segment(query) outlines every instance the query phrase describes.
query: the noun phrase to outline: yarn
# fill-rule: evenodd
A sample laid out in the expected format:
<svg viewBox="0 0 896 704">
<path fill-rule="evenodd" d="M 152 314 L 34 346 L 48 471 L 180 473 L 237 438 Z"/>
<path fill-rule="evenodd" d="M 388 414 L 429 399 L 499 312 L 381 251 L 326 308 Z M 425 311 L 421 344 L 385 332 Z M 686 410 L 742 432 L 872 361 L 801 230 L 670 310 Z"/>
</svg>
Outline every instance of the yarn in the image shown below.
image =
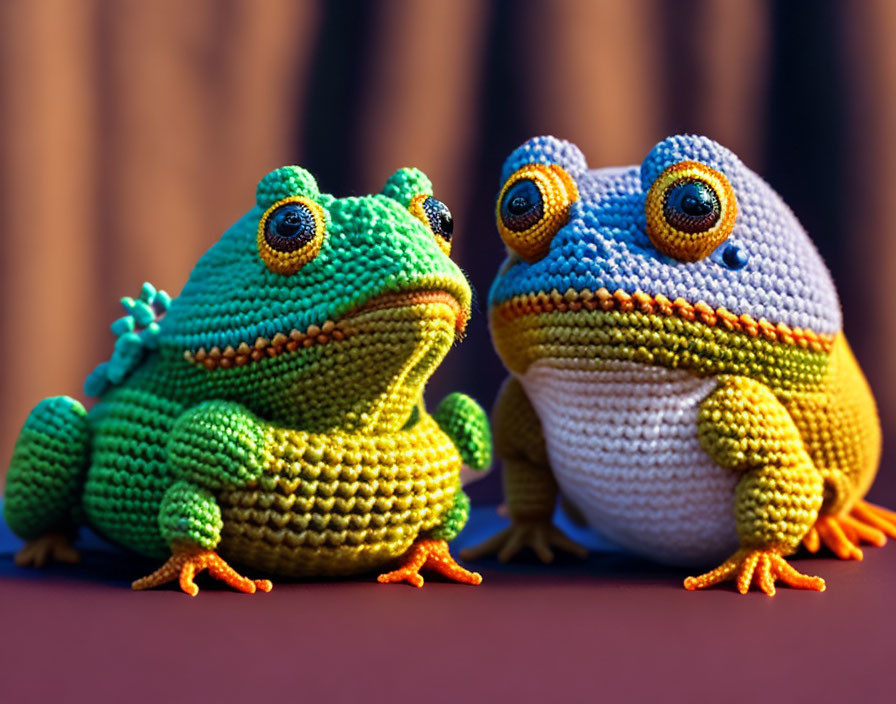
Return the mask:
<svg viewBox="0 0 896 704">
<path fill-rule="evenodd" d="M 565 171 L 555 165 L 530 164 L 520 169 L 504 185 L 498 197 L 497 218 L 499 234 L 511 250 L 527 261 L 535 261 L 545 254 L 554 233 L 568 221 L 570 204 L 577 199 L 578 195 L 575 183 Z"/>
<path fill-rule="evenodd" d="M 38 540 L 51 531 L 84 520 L 105 537 L 144 555 L 169 559 L 161 569 L 134 584 L 139 590 L 177 579 L 187 593 L 195 594 L 194 573 L 203 569 L 241 591 L 269 590 L 270 582 L 247 579 L 228 566 L 228 559 L 270 575 L 337 576 L 361 573 L 403 560 L 408 568 L 383 581 L 423 582 L 417 571 L 424 567 L 472 584 L 479 578 L 455 564 L 446 548 L 469 518 L 469 501 L 459 485 L 462 463 L 481 470 L 491 462 L 491 435 L 484 411 L 469 397 L 452 393 L 429 415 L 421 399 L 427 379 L 466 327 L 472 294 L 464 275 L 447 256 L 453 227 L 448 207 L 433 198 L 430 181 L 416 169 L 401 169 L 389 179 L 381 194 L 340 199 L 321 193 L 309 172 L 294 166 L 275 170 L 258 184 L 255 206 L 199 260 L 180 296 L 173 300 L 146 284 L 138 301 L 123 300 L 130 316 L 112 325 L 119 339 L 137 340 L 91 376 L 86 389 L 101 396 L 89 414 L 72 399 L 48 399 L 32 411 L 17 444 L 7 484 L 6 519 L 19 535 Z"/>
<path fill-rule="evenodd" d="M 686 135 L 667 138 L 652 149 L 640 167 L 589 170 L 577 147 L 551 137 L 537 137 L 518 148 L 505 162 L 496 216 L 498 230 L 511 252 L 489 292 L 490 325 L 496 349 L 514 378 L 501 391 L 495 411 L 496 446 L 502 459 L 509 514 L 520 526 L 504 543 L 518 551 L 535 522 L 549 522 L 558 488 L 598 531 L 631 551 L 671 565 L 700 565 L 721 561 L 721 567 L 685 583 L 690 590 L 733 577 L 744 592 L 753 583 L 772 594 L 776 578 L 802 588 L 821 589 L 824 581 L 798 573 L 783 560 L 802 544 L 817 550 L 823 542 L 841 557 L 861 557 L 858 541 L 877 543 L 896 532 L 890 513 L 861 502 L 877 470 L 881 434 L 873 397 L 841 331 L 841 312 L 831 278 L 801 225 L 777 195 L 730 152 L 707 138 Z M 517 186 L 534 172 L 556 174 L 557 181 L 574 183 L 562 218 L 546 207 L 510 212 L 504 201 L 518 189 L 521 201 L 533 200 L 531 186 Z M 531 238 L 514 236 L 517 231 L 537 233 L 537 248 Z M 502 549 L 493 539 L 488 550 Z"/>
<path fill-rule="evenodd" d="M 706 257 L 732 233 L 737 213 L 736 199 L 730 184 L 723 174 L 696 162 L 684 161 L 667 168 L 652 185 L 647 195 L 645 204 L 647 233 L 652 243 L 663 253 L 685 262 L 694 262 Z"/>
</svg>

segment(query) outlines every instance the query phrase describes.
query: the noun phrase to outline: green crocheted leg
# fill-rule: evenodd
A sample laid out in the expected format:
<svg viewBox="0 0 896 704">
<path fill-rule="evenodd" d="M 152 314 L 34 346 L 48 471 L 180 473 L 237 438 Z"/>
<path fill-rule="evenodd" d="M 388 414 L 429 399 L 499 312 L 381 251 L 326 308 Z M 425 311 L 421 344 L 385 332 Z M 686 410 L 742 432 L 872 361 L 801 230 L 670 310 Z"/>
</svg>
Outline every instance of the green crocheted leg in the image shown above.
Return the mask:
<svg viewBox="0 0 896 704">
<path fill-rule="evenodd" d="M 453 541 L 466 524 L 470 513 L 470 500 L 458 482 L 452 506 L 441 515 L 439 525 L 427 534 L 432 538 L 448 542 Z"/>
<path fill-rule="evenodd" d="M 214 551 L 220 541 L 223 524 L 222 515 L 213 491 L 245 486 L 260 478 L 264 466 L 266 430 L 256 417 L 239 404 L 221 401 L 210 401 L 198 405 L 182 414 L 175 423 L 167 445 L 168 462 L 173 475 L 179 479 L 165 493 L 159 510 L 159 526 L 162 536 L 171 547 L 173 555 L 158 571 L 133 583 L 133 589 L 148 589 L 177 579 L 183 591 L 195 597 L 199 590 L 192 579 L 197 572 L 207 569 L 210 575 L 243 592 L 271 591 L 271 581 L 247 579 L 232 568 Z"/>
<path fill-rule="evenodd" d="M 68 397 L 55 397 L 42 400 L 29 415 L 16 443 L 8 473 L 3 516 L 13 532 L 30 542 L 16 558 L 19 563 L 40 566 L 51 558 L 73 561 L 77 556 L 67 542 L 75 523 L 72 515 L 78 509 L 82 486 L 89 460 L 90 432 L 84 407 L 77 401 Z"/>
<path fill-rule="evenodd" d="M 240 591 L 253 594 L 256 590 L 271 591 L 271 581 L 248 579 L 231 568 L 214 550 L 219 542 L 223 524 L 220 510 L 213 495 L 209 490 L 182 480 L 174 484 L 166 491 L 160 507 L 159 524 L 162 535 L 172 548 L 172 556 L 163 566 L 152 574 L 134 582 L 131 587 L 136 590 L 147 589 L 177 580 L 182 590 L 194 597 L 199 590 L 193 579 L 196 573 L 206 569 L 211 576 Z"/>
<path fill-rule="evenodd" d="M 216 548 L 220 540 L 223 523 L 220 510 L 211 491 L 197 486 L 187 481 L 178 481 L 165 492 L 159 511 L 159 527 L 163 538 L 173 549 L 179 545 L 190 544 L 210 550 Z"/>
<path fill-rule="evenodd" d="M 479 470 L 488 468 L 492 461 L 492 436 L 487 414 L 472 398 L 460 393 L 452 393 L 440 403 L 433 415 L 440 428 L 449 436 L 460 454 L 463 462 L 471 468 Z"/>
<path fill-rule="evenodd" d="M 824 492 L 824 480 L 805 450 L 801 436 L 788 412 L 769 389 L 760 383 L 743 377 L 728 377 L 721 381 L 719 386 L 702 404 L 698 422 L 698 434 L 702 446 L 719 465 L 743 473 L 735 492 L 735 518 L 742 548 L 719 567 L 706 574 L 686 579 L 684 587 L 691 589 L 704 588 L 730 578 L 735 579 L 739 591 L 745 593 L 753 582 L 769 595 L 775 594 L 774 580 L 780 579 L 795 587 L 817 590 L 824 590 L 823 580 L 798 573 L 783 558 L 794 552 L 815 521 L 822 504 Z"/>
<path fill-rule="evenodd" d="M 167 444 L 168 462 L 174 476 L 188 481 L 195 485 L 214 490 L 244 486 L 258 479 L 262 475 L 265 459 L 265 428 L 260 421 L 240 404 L 221 401 L 210 401 L 198 405 L 183 413 L 176 422 Z"/>
</svg>

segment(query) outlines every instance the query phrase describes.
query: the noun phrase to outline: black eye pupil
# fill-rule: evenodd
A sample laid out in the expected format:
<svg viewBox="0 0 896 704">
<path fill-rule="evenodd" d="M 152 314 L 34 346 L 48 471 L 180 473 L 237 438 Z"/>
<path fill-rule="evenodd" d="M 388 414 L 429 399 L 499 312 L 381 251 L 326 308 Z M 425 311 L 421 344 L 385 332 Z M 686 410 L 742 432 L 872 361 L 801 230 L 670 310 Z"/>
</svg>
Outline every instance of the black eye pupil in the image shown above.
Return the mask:
<svg viewBox="0 0 896 704">
<path fill-rule="evenodd" d="M 681 204 L 682 210 L 687 214 L 693 216 L 699 216 L 707 214 L 712 208 L 711 203 L 704 200 L 689 194 L 682 199 Z"/>
<path fill-rule="evenodd" d="M 440 228 L 441 230 L 450 234 L 453 232 L 453 217 L 448 213 L 443 213 L 440 218 Z"/>
<path fill-rule="evenodd" d="M 294 251 L 313 238 L 315 231 L 315 224 L 314 217 L 308 207 L 298 203 L 288 203 L 275 210 L 269 217 L 265 229 L 265 238 L 269 245 L 276 250 L 285 252 Z"/>
<path fill-rule="evenodd" d="M 538 222 L 543 214 L 543 198 L 537 185 L 531 179 L 523 179 L 516 183 L 507 190 L 502 201 L 500 209 L 501 217 L 506 227 L 511 230 L 518 232 L 524 231 Z"/>
<path fill-rule="evenodd" d="M 508 211 L 514 215 L 521 215 L 531 208 L 532 204 L 524 196 L 517 196 L 512 199 L 508 205 Z"/>
<path fill-rule="evenodd" d="M 693 233 L 702 232 L 710 229 L 717 223 L 721 213 L 720 201 L 714 190 L 708 185 L 700 181 L 690 180 L 673 185 L 667 192 L 664 207 L 664 214 L 668 222 L 675 228 L 685 232 Z"/>
<path fill-rule="evenodd" d="M 449 243 L 453 232 L 453 217 L 448 206 L 432 197 L 428 197 L 423 203 L 423 209 L 428 219 L 433 232 Z"/>
</svg>

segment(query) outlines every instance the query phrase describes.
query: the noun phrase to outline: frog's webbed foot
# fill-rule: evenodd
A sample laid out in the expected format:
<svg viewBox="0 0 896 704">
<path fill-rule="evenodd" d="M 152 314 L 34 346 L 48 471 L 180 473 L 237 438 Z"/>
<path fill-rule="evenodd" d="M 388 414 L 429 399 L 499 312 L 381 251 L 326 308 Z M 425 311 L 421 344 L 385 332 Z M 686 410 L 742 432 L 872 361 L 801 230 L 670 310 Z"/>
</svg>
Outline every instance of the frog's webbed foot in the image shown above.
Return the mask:
<svg viewBox="0 0 896 704">
<path fill-rule="evenodd" d="M 715 569 L 697 577 L 688 577 L 684 582 L 684 587 L 690 591 L 709 587 L 729 579 L 735 579 L 737 590 L 742 594 L 746 594 L 753 582 L 764 592 L 771 597 L 775 594 L 775 581 L 780 580 L 793 587 L 807 590 L 824 591 L 825 583 L 822 578 L 802 574 L 795 569 L 774 549 L 758 549 L 744 548 L 739 550 L 721 565 Z"/>
<path fill-rule="evenodd" d="M 837 516 L 831 515 L 820 515 L 814 526 L 809 530 L 803 539 L 803 543 L 809 552 L 816 553 L 824 543 L 839 559 L 848 559 L 863 560 L 863 552 L 859 546 L 863 542 L 879 547 L 885 544 L 888 536 L 896 538 L 896 513 L 860 500 L 853 508 L 850 513 Z"/>
<path fill-rule="evenodd" d="M 477 546 L 461 551 L 462 559 L 472 561 L 497 552 L 499 562 L 507 562 L 524 548 L 531 548 L 543 563 L 551 563 L 554 558 L 553 547 L 581 558 L 587 557 L 587 549 L 577 544 L 549 521 L 516 522 L 496 535 Z"/>
<path fill-rule="evenodd" d="M 16 554 L 14 559 L 17 566 L 30 566 L 41 568 L 52 562 L 76 563 L 80 561 L 80 555 L 73 545 L 69 535 L 59 532 L 52 532 L 27 542 Z"/>
<path fill-rule="evenodd" d="M 461 583 L 477 585 L 483 581 L 479 573 L 469 571 L 458 565 L 449 552 L 447 541 L 428 538 L 418 540 L 405 554 L 402 558 L 402 566 L 398 569 L 378 576 L 378 582 L 383 583 L 391 583 L 405 581 L 417 587 L 423 587 L 424 579 L 418 572 L 424 568 L 432 570 L 445 577 Z"/>
<path fill-rule="evenodd" d="M 244 593 L 254 593 L 258 590 L 270 592 L 273 584 L 268 580 L 252 580 L 241 575 L 232 568 L 214 551 L 192 546 L 177 546 L 172 555 L 164 565 L 153 573 L 132 583 L 132 589 L 139 590 L 151 588 L 177 580 L 182 590 L 192 596 L 196 596 L 200 590 L 193 580 L 196 573 L 206 569 L 211 576 Z"/>
</svg>

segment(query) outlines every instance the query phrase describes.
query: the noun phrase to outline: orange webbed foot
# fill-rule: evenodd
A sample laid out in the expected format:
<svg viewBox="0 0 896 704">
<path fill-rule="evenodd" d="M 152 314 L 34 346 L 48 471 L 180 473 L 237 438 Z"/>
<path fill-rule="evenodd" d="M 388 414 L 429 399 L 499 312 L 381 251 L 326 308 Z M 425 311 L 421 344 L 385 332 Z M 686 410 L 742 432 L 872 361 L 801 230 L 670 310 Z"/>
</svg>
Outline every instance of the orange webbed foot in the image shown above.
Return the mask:
<svg viewBox="0 0 896 704">
<path fill-rule="evenodd" d="M 847 515 L 821 515 L 803 539 L 803 543 L 809 552 L 817 553 L 823 543 L 840 559 L 849 559 L 862 560 L 864 555 L 859 545 L 863 542 L 879 547 L 885 544 L 888 536 L 896 538 L 896 513 L 860 500 Z"/>
<path fill-rule="evenodd" d="M 478 573 L 469 571 L 458 565 L 449 552 L 447 542 L 443 540 L 427 539 L 421 539 L 416 542 L 405 554 L 402 558 L 402 566 L 396 570 L 379 575 L 377 579 L 381 583 L 392 583 L 406 581 L 416 587 L 423 587 L 424 579 L 419 573 L 421 569 L 430 569 L 443 576 L 458 582 L 475 585 L 482 583 L 482 576 Z"/>
<path fill-rule="evenodd" d="M 14 559 L 16 566 L 29 566 L 41 568 L 53 562 L 76 563 L 80 561 L 80 553 L 73 547 L 71 538 L 67 534 L 59 532 L 52 532 L 27 542 L 16 554 Z"/>
<path fill-rule="evenodd" d="M 258 590 L 270 593 L 273 584 L 266 579 L 256 580 L 248 579 L 237 572 L 212 550 L 208 550 L 193 546 L 175 547 L 172 555 L 164 565 L 153 573 L 132 583 L 132 589 L 137 590 L 148 589 L 177 580 L 182 590 L 191 596 L 197 596 L 199 589 L 193 579 L 197 573 L 207 569 L 211 576 L 244 593 L 254 593 Z"/>
<path fill-rule="evenodd" d="M 696 577 L 688 577 L 684 582 L 684 587 L 690 591 L 709 587 L 729 579 L 734 579 L 739 592 L 745 595 L 753 582 L 765 593 L 771 597 L 776 593 L 775 581 L 779 580 L 795 588 L 819 591 L 825 591 L 825 582 L 821 578 L 803 574 L 795 569 L 774 549 L 751 549 L 745 548 L 738 551 L 716 569 Z"/>
<path fill-rule="evenodd" d="M 882 507 L 863 501 L 858 501 L 850 513 L 850 518 L 853 523 L 874 529 L 885 536 L 879 537 L 874 544 L 879 546 L 885 544 L 887 536 L 896 539 L 896 513 Z"/>
</svg>

